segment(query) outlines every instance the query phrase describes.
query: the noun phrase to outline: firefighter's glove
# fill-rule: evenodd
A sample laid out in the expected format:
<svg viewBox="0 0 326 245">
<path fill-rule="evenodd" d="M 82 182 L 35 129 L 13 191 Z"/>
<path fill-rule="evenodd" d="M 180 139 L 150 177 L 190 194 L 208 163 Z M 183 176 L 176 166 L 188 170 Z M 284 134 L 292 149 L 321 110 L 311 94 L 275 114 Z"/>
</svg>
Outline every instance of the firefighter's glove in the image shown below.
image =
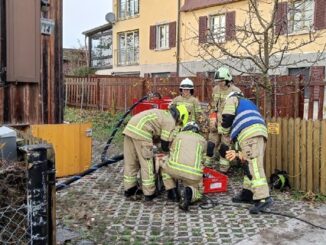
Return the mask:
<svg viewBox="0 0 326 245">
<path fill-rule="evenodd" d="M 243 156 L 241 152 L 238 152 L 234 150 L 230 150 L 226 152 L 226 154 L 225 158 L 230 161 L 232 161 L 236 158 L 238 158 L 242 161 L 243 159 L 244 161 Z"/>
<path fill-rule="evenodd" d="M 229 152 L 229 146 L 226 145 L 222 143 L 219 149 L 219 153 L 221 157 L 226 158 L 226 154 L 228 150 Z"/>
</svg>

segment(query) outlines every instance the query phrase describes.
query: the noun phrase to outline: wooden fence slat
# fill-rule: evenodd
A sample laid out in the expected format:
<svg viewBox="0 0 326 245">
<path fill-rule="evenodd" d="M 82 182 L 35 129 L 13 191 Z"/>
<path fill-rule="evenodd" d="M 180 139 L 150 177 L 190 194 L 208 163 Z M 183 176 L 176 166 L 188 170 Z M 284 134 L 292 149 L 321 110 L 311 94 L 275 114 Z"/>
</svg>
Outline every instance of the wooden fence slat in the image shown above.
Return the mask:
<svg viewBox="0 0 326 245">
<path fill-rule="evenodd" d="M 324 120 L 323 122 L 322 120 L 321 131 L 321 156 L 320 173 L 320 190 L 321 194 L 326 195 L 326 120 Z"/>
<path fill-rule="evenodd" d="M 306 146 L 307 152 L 307 191 L 313 191 L 313 151 L 313 124 L 312 120 L 308 120 L 307 129 L 307 148 Z"/>
<path fill-rule="evenodd" d="M 300 132 L 300 122 L 301 122 L 300 118 L 296 118 L 295 120 L 295 124 L 294 135 L 295 138 L 294 143 L 295 141 L 294 148 L 294 153 L 295 151 L 294 160 L 294 185 L 291 186 L 295 188 L 296 189 L 300 189 L 301 170 L 300 167 L 300 147 L 301 143 Z"/>
<path fill-rule="evenodd" d="M 276 122 L 280 125 L 279 126 L 280 131 L 278 135 L 276 135 L 277 145 L 277 160 L 276 165 L 277 169 L 282 170 L 282 122 L 281 118 L 277 118 Z"/>
<path fill-rule="evenodd" d="M 270 135 L 271 145 L 271 171 L 272 173 L 275 171 L 277 164 L 276 166 L 277 158 L 277 145 L 276 147 L 277 141 L 277 135 L 273 134 Z M 272 118 L 271 122 L 274 123 L 276 122 L 276 119 L 274 118 Z"/>
<path fill-rule="evenodd" d="M 303 191 L 307 191 L 307 181 L 306 183 L 307 177 L 307 172 L 306 174 L 307 168 L 307 147 L 306 149 L 307 143 L 307 124 L 305 120 L 302 120 L 301 123 L 301 148 L 300 146 L 301 157 L 300 161 L 301 167 L 301 188 L 299 188 Z"/>
<path fill-rule="evenodd" d="M 288 137 L 289 140 L 288 145 L 289 154 L 288 161 L 288 166 L 289 180 L 291 185 L 293 185 L 294 181 L 294 154 L 295 156 L 294 147 L 294 122 L 293 118 L 290 118 L 288 121 L 288 130 L 289 128 Z"/>
<path fill-rule="evenodd" d="M 319 179 L 320 172 L 320 133 L 321 135 L 320 126 L 320 122 L 317 120 L 313 122 L 313 189 L 314 193 L 319 193 L 320 187 L 320 182 L 319 184 L 320 178 Z"/>
<path fill-rule="evenodd" d="M 280 136 L 282 139 L 281 147 L 282 151 L 282 167 L 281 169 L 288 172 L 289 171 L 288 168 L 289 164 L 288 163 L 288 155 L 289 151 L 288 144 L 288 122 L 287 118 L 283 118 L 282 120 Z"/>
</svg>

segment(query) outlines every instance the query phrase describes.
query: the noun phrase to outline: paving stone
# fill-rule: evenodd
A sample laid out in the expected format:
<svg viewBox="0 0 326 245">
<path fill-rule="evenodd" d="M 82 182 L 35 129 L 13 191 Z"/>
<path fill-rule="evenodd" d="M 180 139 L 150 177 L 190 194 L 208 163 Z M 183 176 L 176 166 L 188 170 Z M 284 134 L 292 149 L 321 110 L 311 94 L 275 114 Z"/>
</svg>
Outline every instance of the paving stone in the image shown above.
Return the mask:
<svg viewBox="0 0 326 245">
<path fill-rule="evenodd" d="M 177 203 L 167 202 L 165 194 L 160 196 L 150 203 L 146 203 L 142 200 L 134 200 L 126 199 L 123 194 L 123 161 L 107 166 L 80 180 L 67 189 L 60 191 L 57 195 L 57 213 L 58 223 L 63 224 L 70 229 L 80 233 L 80 241 L 84 240 L 104 244 L 228 244 L 234 244 L 246 238 L 253 236 L 261 231 L 284 223 L 290 219 L 282 216 L 268 214 L 254 215 L 249 214 L 248 209 L 251 205 L 233 204 L 230 199 L 241 189 L 241 178 L 230 178 L 228 192 L 224 193 L 208 194 L 208 198 L 217 205 L 210 209 L 202 209 L 199 204 L 190 206 L 190 212 L 186 213 L 179 209 Z M 291 215 L 301 215 L 315 207 L 304 202 L 294 201 L 282 193 L 278 193 L 271 211 L 277 212 L 285 212 Z M 85 219 L 73 220 L 72 212 L 79 209 L 86 213 L 88 217 L 95 217 L 96 226 L 89 226 L 89 220 Z M 97 232 L 98 227 L 104 227 L 104 232 Z M 74 228 L 73 224 L 78 224 L 78 229 Z M 91 216 L 96 211 L 97 215 Z M 67 217 L 71 218 L 67 222 Z"/>
</svg>

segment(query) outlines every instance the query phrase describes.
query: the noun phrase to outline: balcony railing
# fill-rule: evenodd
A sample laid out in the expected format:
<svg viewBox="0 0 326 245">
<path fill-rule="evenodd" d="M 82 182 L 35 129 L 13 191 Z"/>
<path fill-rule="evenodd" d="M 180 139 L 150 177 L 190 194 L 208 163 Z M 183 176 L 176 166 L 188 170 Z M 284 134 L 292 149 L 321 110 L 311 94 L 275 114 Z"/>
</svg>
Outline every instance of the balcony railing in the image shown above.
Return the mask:
<svg viewBox="0 0 326 245">
<path fill-rule="evenodd" d="M 119 49 L 115 50 L 116 55 L 117 59 L 117 63 L 115 63 L 119 66 L 136 65 L 140 64 L 139 63 L 139 47 L 134 47 L 136 48 Z"/>
</svg>

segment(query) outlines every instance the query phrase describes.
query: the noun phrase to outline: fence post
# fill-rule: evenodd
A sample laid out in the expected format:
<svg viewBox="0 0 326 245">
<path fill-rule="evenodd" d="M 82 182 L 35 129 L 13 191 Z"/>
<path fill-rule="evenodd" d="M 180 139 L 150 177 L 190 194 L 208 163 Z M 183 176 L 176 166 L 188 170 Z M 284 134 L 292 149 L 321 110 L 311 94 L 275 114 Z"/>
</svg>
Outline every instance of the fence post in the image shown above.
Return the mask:
<svg viewBox="0 0 326 245">
<path fill-rule="evenodd" d="M 27 200 L 28 214 L 28 219 L 29 233 L 31 237 L 31 244 L 52 244 L 52 235 L 49 235 L 55 227 L 49 226 L 49 222 L 51 224 L 49 216 L 51 212 L 51 205 L 48 201 L 48 187 L 47 189 L 48 174 L 47 169 L 48 171 L 47 151 L 48 145 L 41 144 L 39 145 L 30 145 L 22 147 L 21 150 L 26 154 L 27 160 L 30 166 L 28 170 Z"/>
</svg>

